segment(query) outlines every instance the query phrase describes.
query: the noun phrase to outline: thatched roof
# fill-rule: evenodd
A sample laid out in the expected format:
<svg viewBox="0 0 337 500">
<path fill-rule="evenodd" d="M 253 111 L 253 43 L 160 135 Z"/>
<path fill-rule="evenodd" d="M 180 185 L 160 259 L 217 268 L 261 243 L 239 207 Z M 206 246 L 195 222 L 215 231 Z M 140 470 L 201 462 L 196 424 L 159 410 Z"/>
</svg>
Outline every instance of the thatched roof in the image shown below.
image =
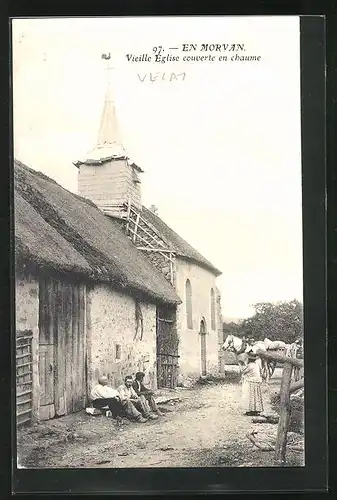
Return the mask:
<svg viewBox="0 0 337 500">
<path fill-rule="evenodd" d="M 62 268 L 65 271 L 74 271 L 88 273 L 90 270 L 90 266 L 80 253 L 71 245 L 52 227 L 44 221 L 44 220 L 32 206 L 20 196 L 17 192 L 15 195 L 15 251 L 18 256 L 22 256 L 33 261 L 40 267 Z"/>
<path fill-rule="evenodd" d="M 43 174 L 35 171 L 15 160 L 14 168 L 16 241 L 16 253 L 23 259 L 31 258 L 34 264 L 48 265 L 52 269 L 59 272 L 71 271 L 82 273 L 92 280 L 113 284 L 117 288 L 126 288 L 133 292 L 141 293 L 155 300 L 170 303 L 182 302 L 171 285 L 160 272 L 156 270 L 146 256 L 134 246 L 117 222 L 107 217 L 91 202 L 71 193 Z"/>
<path fill-rule="evenodd" d="M 144 206 L 142 208 L 142 215 L 146 221 L 150 223 L 159 234 L 169 245 L 172 248 L 176 255 L 190 260 L 211 271 L 217 276 L 223 274 L 219 270 L 173 230 L 159 217 L 150 210 Z"/>
</svg>

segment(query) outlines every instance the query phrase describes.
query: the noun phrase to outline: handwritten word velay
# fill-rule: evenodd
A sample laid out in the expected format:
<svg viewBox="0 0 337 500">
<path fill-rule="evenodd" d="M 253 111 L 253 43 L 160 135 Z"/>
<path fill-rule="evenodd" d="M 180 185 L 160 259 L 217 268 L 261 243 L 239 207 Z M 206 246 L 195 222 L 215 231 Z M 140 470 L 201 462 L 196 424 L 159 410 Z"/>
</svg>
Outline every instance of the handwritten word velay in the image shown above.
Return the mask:
<svg viewBox="0 0 337 500">
<path fill-rule="evenodd" d="M 160 72 L 154 73 L 151 72 L 143 74 L 142 75 L 138 73 L 137 75 L 140 82 L 145 83 L 143 82 L 148 81 L 152 83 L 160 80 L 165 81 L 181 81 L 185 80 L 186 76 L 186 72 L 176 73 L 170 73 Z"/>
</svg>

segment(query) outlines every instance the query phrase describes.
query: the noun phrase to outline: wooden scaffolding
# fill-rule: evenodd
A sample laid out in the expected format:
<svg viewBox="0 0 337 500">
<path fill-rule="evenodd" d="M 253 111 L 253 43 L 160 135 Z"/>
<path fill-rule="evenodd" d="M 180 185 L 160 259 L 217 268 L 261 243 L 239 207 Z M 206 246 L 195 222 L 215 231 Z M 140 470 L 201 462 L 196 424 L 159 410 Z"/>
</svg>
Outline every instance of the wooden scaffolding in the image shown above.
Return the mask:
<svg viewBox="0 0 337 500">
<path fill-rule="evenodd" d="M 116 205 L 109 207 L 105 207 L 104 212 L 107 215 L 121 219 L 124 223 L 127 235 L 136 246 L 141 251 L 160 255 L 165 265 L 162 270 L 173 286 L 174 284 L 174 277 L 175 255 L 174 251 L 151 224 L 143 217 L 138 209 L 132 205 L 130 199 L 128 202 L 121 205 Z"/>
</svg>

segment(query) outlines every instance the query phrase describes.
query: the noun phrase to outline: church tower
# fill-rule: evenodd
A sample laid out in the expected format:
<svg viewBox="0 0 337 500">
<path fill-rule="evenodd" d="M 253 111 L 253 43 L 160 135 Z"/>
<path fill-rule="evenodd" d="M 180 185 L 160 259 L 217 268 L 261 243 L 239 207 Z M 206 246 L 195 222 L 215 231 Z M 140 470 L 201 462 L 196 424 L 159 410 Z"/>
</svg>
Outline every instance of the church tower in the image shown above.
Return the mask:
<svg viewBox="0 0 337 500">
<path fill-rule="evenodd" d="M 94 148 L 81 160 L 73 163 L 78 169 L 78 194 L 91 200 L 107 215 L 120 216 L 129 204 L 140 213 L 142 206 L 141 199 L 140 174 L 144 171 L 131 161 L 122 143 L 118 123 L 113 95 L 111 79 L 111 67 L 108 67 L 108 86 L 104 103 L 98 135 L 97 142 Z M 103 59 L 111 58 L 103 55 Z"/>
</svg>

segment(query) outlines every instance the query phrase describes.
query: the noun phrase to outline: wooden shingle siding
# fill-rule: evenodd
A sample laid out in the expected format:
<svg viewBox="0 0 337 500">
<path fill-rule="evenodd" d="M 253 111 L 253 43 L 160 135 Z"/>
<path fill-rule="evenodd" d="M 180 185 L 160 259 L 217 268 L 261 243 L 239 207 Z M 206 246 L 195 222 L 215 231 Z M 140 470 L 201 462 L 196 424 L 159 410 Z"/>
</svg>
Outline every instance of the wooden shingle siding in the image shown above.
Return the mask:
<svg viewBox="0 0 337 500">
<path fill-rule="evenodd" d="M 85 311 L 86 289 L 84 284 L 66 282 L 43 277 L 40 281 L 40 335 L 39 348 L 40 352 L 39 373 L 41 390 L 40 407 L 40 419 L 46 419 L 71 413 L 84 407 L 86 400 L 85 353 Z"/>
<path fill-rule="evenodd" d="M 90 199 L 96 204 L 103 207 L 107 205 L 118 205 L 127 202 L 130 197 L 132 202 L 137 208 L 141 208 L 141 193 L 139 184 L 134 182 L 134 178 L 132 170 L 125 160 L 112 160 L 99 166 L 91 165 L 81 165 L 79 172 L 79 194 Z"/>
</svg>

